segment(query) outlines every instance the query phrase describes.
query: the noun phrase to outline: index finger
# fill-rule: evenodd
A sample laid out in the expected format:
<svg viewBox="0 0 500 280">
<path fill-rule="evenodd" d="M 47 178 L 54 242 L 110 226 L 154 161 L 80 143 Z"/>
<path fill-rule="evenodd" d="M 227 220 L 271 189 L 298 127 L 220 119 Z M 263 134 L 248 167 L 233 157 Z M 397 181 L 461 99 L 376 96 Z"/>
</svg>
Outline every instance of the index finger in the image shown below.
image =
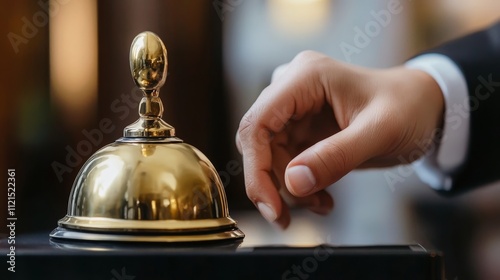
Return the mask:
<svg viewBox="0 0 500 280">
<path fill-rule="evenodd" d="M 271 145 L 273 135 L 282 131 L 290 119 L 303 114 L 318 106 L 322 106 L 318 100 L 323 100 L 312 95 L 319 93 L 314 88 L 318 86 L 308 74 L 312 71 L 300 71 L 294 67 L 289 67 L 280 77 L 264 90 L 256 101 L 242 119 L 238 132 L 237 137 L 243 158 L 246 189 L 248 197 L 259 209 L 265 218 L 271 222 L 286 220 L 280 216 L 288 214 L 279 194 L 277 187 L 272 178 L 273 163 Z M 280 226 L 286 227 L 287 223 Z"/>
</svg>

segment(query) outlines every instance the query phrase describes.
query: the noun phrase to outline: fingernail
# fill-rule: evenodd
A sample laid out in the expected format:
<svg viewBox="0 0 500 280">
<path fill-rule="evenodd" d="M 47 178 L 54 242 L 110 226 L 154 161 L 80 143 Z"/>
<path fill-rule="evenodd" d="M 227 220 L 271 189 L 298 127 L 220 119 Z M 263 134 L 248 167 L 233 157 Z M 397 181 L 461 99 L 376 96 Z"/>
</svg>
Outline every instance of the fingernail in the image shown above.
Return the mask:
<svg viewBox="0 0 500 280">
<path fill-rule="evenodd" d="M 272 223 L 277 219 L 277 217 L 276 212 L 272 209 L 273 208 L 269 205 L 265 203 L 259 202 L 258 201 L 257 206 L 260 212 L 264 217 L 266 220 Z"/>
<path fill-rule="evenodd" d="M 291 188 L 291 192 L 296 195 L 303 195 L 309 193 L 314 187 L 316 183 L 316 180 L 311 170 L 307 166 L 301 165 L 291 167 L 286 170 L 286 178 L 285 178 L 287 186 Z"/>
</svg>

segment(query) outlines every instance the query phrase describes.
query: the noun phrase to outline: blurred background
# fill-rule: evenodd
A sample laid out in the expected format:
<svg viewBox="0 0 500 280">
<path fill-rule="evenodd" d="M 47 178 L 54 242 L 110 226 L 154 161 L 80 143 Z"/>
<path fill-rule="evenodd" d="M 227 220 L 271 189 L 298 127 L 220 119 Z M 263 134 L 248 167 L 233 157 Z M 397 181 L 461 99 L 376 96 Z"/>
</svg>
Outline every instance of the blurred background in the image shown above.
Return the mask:
<svg viewBox="0 0 500 280">
<path fill-rule="evenodd" d="M 68 196 L 74 179 L 85 160 L 99 148 L 121 137 L 123 128 L 137 119 L 137 105 L 141 95 L 130 77 L 128 54 L 131 41 L 140 31 L 151 30 L 162 38 L 168 50 L 169 74 L 161 95 L 165 108 L 164 119 L 175 127 L 180 138 L 197 147 L 209 157 L 219 171 L 227 192 L 232 216 L 240 218 L 248 239 L 257 243 L 262 233 L 279 243 L 304 244 L 311 240 L 339 244 L 386 244 L 419 243 L 445 252 L 447 279 L 500 279 L 500 188 L 497 183 L 453 198 L 441 197 L 419 181 L 410 167 L 353 172 L 329 188 L 336 202 L 335 210 L 328 217 L 320 217 L 297 210 L 296 217 L 288 231 L 282 232 L 264 223 L 246 197 L 241 169 L 242 161 L 235 148 L 234 137 L 240 119 L 269 81 L 274 68 L 291 60 L 298 52 L 308 49 L 322 52 L 336 59 L 370 67 L 388 67 L 400 64 L 418 53 L 446 41 L 487 26 L 500 18 L 500 2 L 493 0 L 399 0 L 295 0 L 123 1 L 70 0 L 2 1 L 0 12 L 1 58 L 0 69 L 0 128 L 4 135 L 0 139 L 0 167 L 5 177 L 7 168 L 16 168 L 16 208 L 18 233 L 53 230 L 58 219 L 65 216 Z M 402 175 L 403 179 L 395 183 L 386 178 L 389 173 Z M 1 207 L 0 220 L 5 220 L 7 207 Z M 6 199 L 6 190 L 0 196 L 3 206 Z M 265 230 L 247 225 L 260 223 Z"/>
</svg>

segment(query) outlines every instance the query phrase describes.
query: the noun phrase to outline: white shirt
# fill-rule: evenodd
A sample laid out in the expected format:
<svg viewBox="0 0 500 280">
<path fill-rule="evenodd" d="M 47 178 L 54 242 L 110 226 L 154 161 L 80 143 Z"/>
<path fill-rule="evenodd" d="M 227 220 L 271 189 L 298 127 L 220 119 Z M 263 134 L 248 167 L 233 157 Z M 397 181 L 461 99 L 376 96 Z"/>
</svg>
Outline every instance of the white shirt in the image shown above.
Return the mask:
<svg viewBox="0 0 500 280">
<path fill-rule="evenodd" d="M 408 61 L 405 65 L 408 68 L 421 70 L 427 73 L 435 79 L 442 91 L 445 103 L 445 114 L 441 141 L 435 149 L 430 149 L 429 153 L 413 163 L 416 172 L 422 181 L 429 185 L 436 190 L 450 190 L 453 182 L 451 175 L 454 171 L 464 163 L 466 155 L 469 138 L 470 113 L 468 91 L 465 78 L 457 65 L 449 58 L 440 54 L 424 54 Z"/>
</svg>

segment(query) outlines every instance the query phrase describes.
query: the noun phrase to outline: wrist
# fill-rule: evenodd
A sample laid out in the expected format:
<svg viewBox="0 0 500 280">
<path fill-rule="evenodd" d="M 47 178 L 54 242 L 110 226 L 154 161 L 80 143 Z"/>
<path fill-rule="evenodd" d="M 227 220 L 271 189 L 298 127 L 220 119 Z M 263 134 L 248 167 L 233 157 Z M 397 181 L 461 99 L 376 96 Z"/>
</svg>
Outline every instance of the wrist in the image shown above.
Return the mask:
<svg viewBox="0 0 500 280">
<path fill-rule="evenodd" d="M 461 70 L 455 62 L 445 55 L 432 53 L 428 53 L 415 57 L 404 64 L 407 69 L 416 69 L 424 71 L 433 77 L 438 84 L 443 94 L 445 110 L 444 117 L 442 135 L 437 149 L 432 150 L 426 155 L 424 159 L 415 165 L 417 173 L 422 180 L 434 188 L 441 190 L 449 190 L 452 185 L 451 175 L 459 169 L 466 160 L 469 138 L 468 91 L 466 81 Z M 460 110 L 455 110 L 456 107 L 465 108 L 466 115 Z"/>
<path fill-rule="evenodd" d="M 433 131 L 439 130 L 443 130 L 443 124 L 445 109 L 445 103 L 442 90 L 439 85 L 433 77 L 426 72 L 421 70 L 415 69 L 407 69 L 407 71 L 411 72 L 415 80 L 414 86 L 421 88 L 419 93 L 423 95 L 423 100 L 428 108 L 429 113 L 434 116 L 434 120 Z"/>
</svg>

